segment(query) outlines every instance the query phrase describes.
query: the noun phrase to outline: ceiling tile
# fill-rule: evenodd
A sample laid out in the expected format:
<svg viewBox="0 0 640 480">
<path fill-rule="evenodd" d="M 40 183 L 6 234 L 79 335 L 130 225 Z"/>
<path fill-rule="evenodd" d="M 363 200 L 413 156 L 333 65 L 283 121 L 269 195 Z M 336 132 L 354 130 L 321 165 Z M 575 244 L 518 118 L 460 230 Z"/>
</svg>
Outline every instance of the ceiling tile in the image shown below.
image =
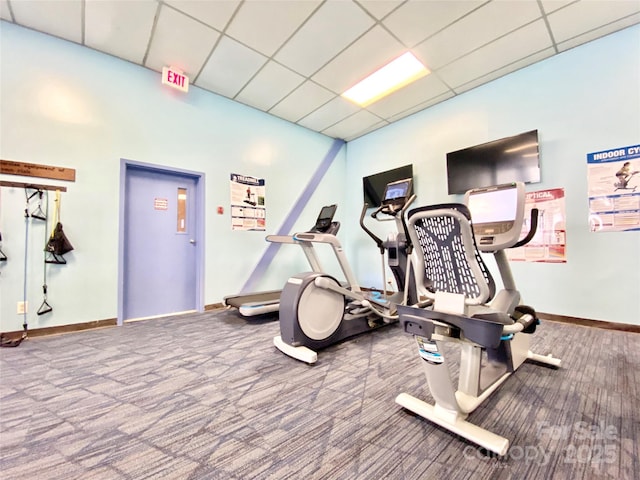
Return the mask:
<svg viewBox="0 0 640 480">
<path fill-rule="evenodd" d="M 204 25 L 169 7 L 162 6 L 145 63 L 147 67 L 160 72 L 164 66 L 171 66 L 180 69 L 190 77 L 194 77 L 201 69 L 219 36 L 218 32 L 209 27 Z"/>
<path fill-rule="evenodd" d="M 139 0 L 135 2 L 120 2 L 112 0 L 108 1 L 86 1 L 85 6 L 85 45 L 95 49 L 139 64 L 143 61 L 151 35 L 154 19 L 158 4 L 155 0 Z"/>
<path fill-rule="evenodd" d="M 313 130 L 320 131 L 324 130 L 332 125 L 357 112 L 360 108 L 339 96 L 333 99 L 299 121 L 297 123 Z"/>
<path fill-rule="evenodd" d="M 310 81 L 306 81 L 269 111 L 272 114 L 286 119 L 293 122 L 296 122 L 330 100 L 331 98 L 336 97 L 334 93 Z"/>
<path fill-rule="evenodd" d="M 270 60 L 264 67 L 235 98 L 239 101 L 265 111 L 267 111 L 304 81 L 304 77 Z"/>
<path fill-rule="evenodd" d="M 364 10 L 355 3 L 338 0 L 327 0 L 303 26 L 282 48 L 276 55 L 275 59 L 306 76 L 310 76 L 362 34 L 373 25 L 374 21 Z"/>
<path fill-rule="evenodd" d="M 320 0 L 294 1 L 272 0 L 253 1 L 243 2 L 225 33 L 230 36 L 266 55 L 270 56 L 293 34 L 320 3 Z"/>
<path fill-rule="evenodd" d="M 417 103 L 421 103 L 438 96 L 450 90 L 441 80 L 434 75 L 428 75 L 416 81 L 368 106 L 367 109 L 380 117 L 387 119 L 414 106 Z"/>
<path fill-rule="evenodd" d="M 405 47 L 380 26 L 376 26 L 365 34 L 315 74 L 312 79 L 327 88 L 337 93 L 342 93 L 350 87 L 406 51 Z"/>
<path fill-rule="evenodd" d="M 558 44 L 558 51 L 564 51 L 608 34 L 636 24 L 640 23 L 640 13 L 629 16 L 617 21 L 610 23 L 605 26 L 591 30 L 584 34 L 572 38 L 564 42 Z"/>
<path fill-rule="evenodd" d="M 8 1 L 6 0 L 0 0 L 0 18 L 9 21 L 13 21 L 9 7 Z"/>
<path fill-rule="evenodd" d="M 448 90 L 448 92 L 433 98 L 425 102 L 415 105 L 410 108 L 388 118 L 387 120 L 390 122 L 394 122 L 418 112 L 436 104 L 444 101 L 454 96 L 454 92 Z"/>
<path fill-rule="evenodd" d="M 387 125 L 389 125 L 389 122 L 385 121 L 380 121 L 380 122 L 369 127 L 352 135 L 344 137 L 343 139 L 348 142 L 379 129 Z"/>
<path fill-rule="evenodd" d="M 532 64 L 543 60 L 555 54 L 555 48 L 550 47 L 504 67 L 493 71 L 487 74 L 455 88 L 455 92 L 459 94 L 484 84 Z"/>
<path fill-rule="evenodd" d="M 464 15 L 483 4 L 487 0 L 473 0 L 461 1 L 439 0 L 419 1 L 406 2 L 386 18 L 383 23 L 388 29 L 408 47 L 412 47 L 449 25 Z"/>
<path fill-rule="evenodd" d="M 31 0 L 29 1 L 15 1 L 11 2 L 11 7 L 14 17 L 14 21 L 18 24 L 62 38 L 78 43 L 82 43 L 82 1 L 78 0 L 56 1 L 57 2 L 42 0 Z"/>
<path fill-rule="evenodd" d="M 447 64 L 479 47 L 488 43 L 505 34 L 541 17 L 539 6 L 535 1 L 496 1 L 485 5 L 461 19 L 445 30 L 441 31 L 412 49 L 428 68 L 435 69 Z"/>
<path fill-rule="evenodd" d="M 588 1 L 578 2 L 570 5 L 547 16 L 547 18 L 554 35 L 555 41 L 559 43 L 574 37 L 580 35 L 607 23 L 622 19 L 624 17 L 640 12 L 640 1 L 636 0 L 614 0 L 612 1 Z"/>
<path fill-rule="evenodd" d="M 222 0 L 214 1 L 192 0 L 164 0 L 164 2 L 189 15 L 220 31 L 224 30 L 240 2 L 240 0 Z"/>
<path fill-rule="evenodd" d="M 357 134 L 375 125 L 382 123 L 380 118 L 365 110 L 362 110 L 330 127 L 322 132 L 326 135 L 331 137 L 343 139 Z"/>
<path fill-rule="evenodd" d="M 547 48 L 551 47 L 551 40 L 545 24 L 543 20 L 539 20 L 495 41 L 477 50 L 439 70 L 438 74 L 445 83 L 454 88 L 508 65 Z"/>
<path fill-rule="evenodd" d="M 540 0 L 542 6 L 545 13 L 550 13 L 569 4 L 574 2 L 576 0 Z"/>
<path fill-rule="evenodd" d="M 357 0 L 360 5 L 364 8 L 372 15 L 379 20 L 386 16 L 393 10 L 403 3 L 404 0 Z"/>
<path fill-rule="evenodd" d="M 201 87 L 231 98 L 235 96 L 267 61 L 267 57 L 260 54 L 228 37 L 223 37 L 218 44 L 194 83 Z"/>
</svg>

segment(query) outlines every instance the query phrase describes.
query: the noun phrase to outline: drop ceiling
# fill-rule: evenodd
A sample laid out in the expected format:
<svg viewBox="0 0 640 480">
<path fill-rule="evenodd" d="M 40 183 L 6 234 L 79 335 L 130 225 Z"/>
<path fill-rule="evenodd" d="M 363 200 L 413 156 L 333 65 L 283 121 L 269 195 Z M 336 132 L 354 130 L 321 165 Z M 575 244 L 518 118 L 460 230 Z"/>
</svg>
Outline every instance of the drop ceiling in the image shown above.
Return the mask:
<svg viewBox="0 0 640 480">
<path fill-rule="evenodd" d="M 194 85 L 329 136 L 351 140 L 521 68 L 629 26 L 640 23 L 640 0 L 345 0 L 0 0 L 0 15 L 3 20 L 59 37 L 160 72 L 165 65 L 183 70 Z M 406 51 L 412 51 L 432 73 L 363 109 L 340 96 L 351 85 Z"/>
</svg>

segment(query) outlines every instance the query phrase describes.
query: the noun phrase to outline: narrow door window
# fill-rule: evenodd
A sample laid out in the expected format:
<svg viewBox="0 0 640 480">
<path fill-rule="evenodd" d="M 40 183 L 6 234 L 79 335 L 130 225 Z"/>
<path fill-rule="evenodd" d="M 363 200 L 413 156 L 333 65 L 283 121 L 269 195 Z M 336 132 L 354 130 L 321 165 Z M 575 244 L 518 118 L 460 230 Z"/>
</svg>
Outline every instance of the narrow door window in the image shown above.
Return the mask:
<svg viewBox="0 0 640 480">
<path fill-rule="evenodd" d="M 177 233 L 187 233 L 187 224 L 186 220 L 187 216 L 187 188 L 177 188 Z"/>
</svg>

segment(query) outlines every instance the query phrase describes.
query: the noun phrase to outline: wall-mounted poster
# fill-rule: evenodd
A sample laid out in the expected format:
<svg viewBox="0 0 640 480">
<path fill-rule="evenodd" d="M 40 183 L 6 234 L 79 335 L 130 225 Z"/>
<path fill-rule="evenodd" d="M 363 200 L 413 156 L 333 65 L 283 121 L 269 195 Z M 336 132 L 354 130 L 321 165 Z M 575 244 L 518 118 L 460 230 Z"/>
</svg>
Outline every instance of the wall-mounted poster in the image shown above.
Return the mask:
<svg viewBox="0 0 640 480">
<path fill-rule="evenodd" d="M 564 189 L 559 188 L 530 192 L 526 194 L 524 222 L 521 237 L 522 239 L 530 230 L 531 209 L 538 208 L 538 220 L 536 234 L 529 243 L 522 247 L 506 250 L 508 260 L 519 261 L 554 263 L 566 263 L 566 214 Z"/>
<path fill-rule="evenodd" d="M 245 230 L 264 231 L 266 227 L 265 186 L 265 180 L 253 177 L 231 173 L 230 178 L 231 214 L 232 230 Z"/>
<path fill-rule="evenodd" d="M 603 151 L 587 154 L 588 170 L 589 219 L 591 231 L 596 232 L 640 230 L 640 144 Z"/>
</svg>

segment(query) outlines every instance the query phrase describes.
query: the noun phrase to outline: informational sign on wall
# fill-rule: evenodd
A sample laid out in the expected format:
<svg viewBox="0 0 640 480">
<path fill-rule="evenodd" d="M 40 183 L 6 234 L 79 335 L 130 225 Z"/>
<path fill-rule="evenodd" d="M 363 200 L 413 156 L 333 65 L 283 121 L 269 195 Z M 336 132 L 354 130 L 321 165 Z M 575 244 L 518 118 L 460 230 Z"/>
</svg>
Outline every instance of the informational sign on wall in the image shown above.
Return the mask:
<svg viewBox="0 0 640 480">
<path fill-rule="evenodd" d="M 521 238 L 530 231 L 531 211 L 534 207 L 538 209 L 538 220 L 536 234 L 529 243 L 522 247 L 507 250 L 507 256 L 509 260 L 518 261 L 554 263 L 566 263 L 566 214 L 564 189 L 560 188 L 526 193 L 525 212 L 525 218 Z"/>
<path fill-rule="evenodd" d="M 587 154 L 588 172 L 589 218 L 591 232 L 602 232 L 640 230 L 640 144 Z"/>
<path fill-rule="evenodd" d="M 247 230 L 264 231 L 266 227 L 265 186 L 265 180 L 253 177 L 231 173 L 230 178 L 231 212 L 232 230 Z"/>
</svg>

